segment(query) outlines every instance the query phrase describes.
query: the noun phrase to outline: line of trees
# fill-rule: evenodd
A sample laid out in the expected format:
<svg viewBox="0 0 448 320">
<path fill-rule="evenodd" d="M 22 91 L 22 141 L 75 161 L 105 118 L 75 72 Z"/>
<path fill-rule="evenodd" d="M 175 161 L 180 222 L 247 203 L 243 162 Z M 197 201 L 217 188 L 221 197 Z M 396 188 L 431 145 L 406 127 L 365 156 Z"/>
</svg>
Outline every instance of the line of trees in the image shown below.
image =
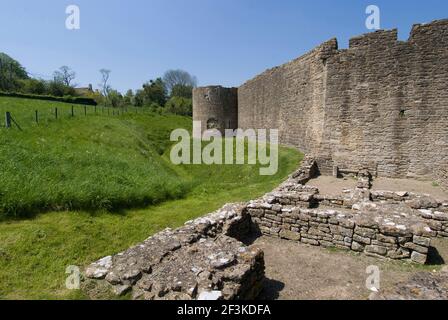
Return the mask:
<svg viewBox="0 0 448 320">
<path fill-rule="evenodd" d="M 189 116 L 192 116 L 192 91 L 197 85 L 197 79 L 186 71 L 180 70 L 169 70 L 161 77 L 149 81 L 143 84 L 141 89 L 134 91 L 130 89 L 123 95 L 115 89 L 112 89 L 108 82 L 112 71 L 104 69 L 100 71 L 102 77 L 102 81 L 99 85 L 101 91 L 91 92 L 90 97 L 95 99 L 99 104 L 107 104 L 113 107 L 121 107 L 131 105 L 137 107 L 148 107 L 157 112 L 163 112 Z"/>
<path fill-rule="evenodd" d="M 13 92 L 26 94 L 47 95 L 58 97 L 69 96 L 77 96 L 77 93 L 72 83 L 76 75 L 69 67 L 65 66 L 61 67 L 59 70 L 55 71 L 53 79 L 49 81 L 30 77 L 23 66 L 20 63 L 4 53 L 0 53 L 0 91 L 5 92 Z"/>
<path fill-rule="evenodd" d="M 149 81 L 143 84 L 141 89 L 134 91 L 129 89 L 124 95 L 110 86 L 111 71 L 107 69 L 100 69 L 100 82 L 97 90 L 93 90 L 91 84 L 88 89 L 81 90 L 75 88 L 76 73 L 69 66 L 63 66 L 53 73 L 53 80 L 37 79 L 29 76 L 24 67 L 18 62 L 4 53 L 0 53 L 0 91 L 39 95 L 48 95 L 58 97 L 70 96 L 75 97 L 80 96 L 94 99 L 97 103 L 114 107 L 123 107 L 131 105 L 137 107 L 149 107 L 157 112 L 163 112 L 192 116 L 192 91 L 197 85 L 197 78 L 182 70 L 169 70 L 161 77 Z"/>
</svg>

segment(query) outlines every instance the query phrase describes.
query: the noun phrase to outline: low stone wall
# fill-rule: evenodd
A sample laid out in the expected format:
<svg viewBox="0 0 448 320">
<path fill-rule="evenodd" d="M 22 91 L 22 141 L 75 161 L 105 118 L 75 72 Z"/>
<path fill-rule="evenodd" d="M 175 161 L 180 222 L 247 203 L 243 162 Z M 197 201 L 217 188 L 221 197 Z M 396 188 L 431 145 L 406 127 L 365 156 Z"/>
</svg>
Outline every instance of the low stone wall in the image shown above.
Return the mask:
<svg viewBox="0 0 448 320">
<path fill-rule="evenodd" d="M 382 203 L 385 211 L 397 211 L 397 207 L 401 213 L 405 213 L 409 215 L 416 215 L 421 218 L 433 231 L 432 235 L 439 237 L 448 237 L 448 200 L 439 200 L 427 195 L 422 195 L 409 192 L 374 191 L 371 191 L 372 201 Z M 395 205 L 395 209 L 391 207 Z"/>
<path fill-rule="evenodd" d="M 395 259 L 408 259 L 421 264 L 426 263 L 432 235 L 430 227 L 419 221 L 406 221 L 402 218 L 390 219 L 379 215 L 361 214 L 354 214 L 342 211 L 332 210 L 309 209 L 297 207 L 284 206 L 274 201 L 270 203 L 262 201 L 255 201 L 248 206 L 247 211 L 253 218 L 254 223 L 258 226 L 262 234 L 294 241 L 316 246 L 333 247 L 361 252 L 371 256 Z"/>
<path fill-rule="evenodd" d="M 84 287 L 88 293 L 101 286 L 117 295 L 131 293 L 133 299 L 165 299 L 169 300 L 212 299 L 255 299 L 263 289 L 264 273 L 264 253 L 259 249 L 243 245 L 244 239 L 260 233 L 264 235 L 315 246 L 332 247 L 359 252 L 373 257 L 406 260 L 421 264 L 427 263 L 432 237 L 448 237 L 448 201 L 436 200 L 429 196 L 405 192 L 371 191 L 372 176 L 366 169 L 357 172 L 358 182 L 354 190 L 344 190 L 340 196 L 321 195 L 318 188 L 306 184 L 320 172 L 312 156 L 303 160 L 301 168 L 275 190 L 260 199 L 244 204 L 230 204 L 211 214 L 187 223 L 182 227 L 175 230 L 168 229 L 121 253 L 101 259 L 87 267 L 85 274 L 87 280 Z"/>
<path fill-rule="evenodd" d="M 264 277 L 264 259 L 263 252 L 256 248 L 249 248 L 232 236 L 244 236 L 250 229 L 250 217 L 243 212 L 244 205 L 227 205 L 220 210 L 205 217 L 186 223 L 184 227 L 174 230 L 166 230 L 151 237 L 142 243 L 114 256 L 105 257 L 87 267 L 85 274 L 88 279 L 92 279 L 87 287 L 106 285 L 117 295 L 121 295 L 131 292 L 133 299 L 154 300 L 152 299 L 182 300 L 253 299 L 257 297 L 262 289 Z"/>
<path fill-rule="evenodd" d="M 360 170 L 357 175 L 358 179 L 357 187 L 352 190 L 344 190 L 340 196 L 321 195 L 319 189 L 305 184 L 315 175 L 315 165 L 312 158 L 307 158 L 303 167 L 278 188 L 261 199 L 250 202 L 246 209 L 259 231 L 264 235 L 295 241 L 310 245 L 339 248 L 364 253 L 371 256 L 394 259 L 405 259 L 422 264 L 426 263 L 432 237 L 448 237 L 448 201 L 435 200 L 429 196 L 405 192 L 371 191 L 372 175 L 366 170 Z"/>
</svg>

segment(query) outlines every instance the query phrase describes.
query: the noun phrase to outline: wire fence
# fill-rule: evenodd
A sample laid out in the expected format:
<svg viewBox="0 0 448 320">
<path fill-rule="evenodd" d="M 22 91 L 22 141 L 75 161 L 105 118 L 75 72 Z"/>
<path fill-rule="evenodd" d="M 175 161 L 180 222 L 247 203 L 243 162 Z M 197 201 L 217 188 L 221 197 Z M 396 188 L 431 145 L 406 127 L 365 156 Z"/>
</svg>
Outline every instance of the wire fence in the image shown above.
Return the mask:
<svg viewBox="0 0 448 320">
<path fill-rule="evenodd" d="M 150 113 L 149 109 L 142 107 L 133 107 L 115 108 L 103 106 L 73 106 L 62 106 L 42 108 L 34 110 L 27 108 L 26 110 L 22 110 L 15 108 L 6 109 L 7 111 L 0 110 L 0 129 L 17 129 L 23 131 L 23 129 L 27 127 L 43 125 L 56 121 L 64 119 L 75 119 L 80 117 L 97 116 L 109 116 L 116 117 L 128 114 L 141 114 Z"/>
</svg>

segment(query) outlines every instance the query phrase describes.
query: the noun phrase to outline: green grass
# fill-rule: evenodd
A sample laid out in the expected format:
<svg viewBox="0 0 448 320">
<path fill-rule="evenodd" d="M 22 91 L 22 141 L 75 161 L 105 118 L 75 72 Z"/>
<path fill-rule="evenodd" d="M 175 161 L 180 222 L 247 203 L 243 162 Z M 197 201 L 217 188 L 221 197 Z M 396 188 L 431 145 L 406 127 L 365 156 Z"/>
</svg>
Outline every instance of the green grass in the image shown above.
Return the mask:
<svg viewBox="0 0 448 320">
<path fill-rule="evenodd" d="M 0 162 L 2 166 L 0 173 L 0 218 L 22 217 L 49 210 L 71 210 L 75 209 L 90 210 L 106 209 L 110 210 L 154 204 L 169 199 L 178 198 L 185 194 L 189 188 L 186 181 L 180 180 L 168 161 L 161 156 L 169 147 L 169 133 L 176 128 L 189 126 L 192 121 L 187 118 L 172 116 L 141 115 L 129 114 L 117 117 L 109 116 L 82 116 L 74 119 L 66 118 L 37 126 L 25 127 L 23 132 L 16 129 L 1 129 L 0 134 Z M 14 114 L 23 115 L 31 109 L 20 105 L 31 100 L 1 98 L 1 105 L 8 105 L 9 109 L 16 103 Z M 69 105 L 59 105 L 60 111 L 72 107 Z M 47 102 L 38 101 L 36 109 Z"/>
<path fill-rule="evenodd" d="M 0 175 L 1 209 L 6 220 L 0 223 L 0 299 L 75 299 L 86 298 L 79 292 L 65 289 L 66 267 L 70 265 L 83 266 L 104 256 L 117 253 L 167 227 L 178 227 L 186 221 L 213 211 L 228 202 L 247 201 L 270 191 L 298 166 L 302 156 L 299 152 L 286 148 L 280 148 L 279 171 L 275 176 L 259 176 L 259 166 L 242 165 L 222 166 L 191 165 L 173 166 L 168 157 L 170 148 L 169 135 L 174 128 L 191 128 L 191 118 L 150 114 L 128 114 L 117 117 L 97 115 L 72 119 L 68 117 L 55 121 L 34 125 L 24 126 L 24 131 L 0 129 L 0 161 L 2 168 Z M 48 103 L 38 101 L 31 107 L 26 106 L 30 100 L 2 98 L 0 102 L 0 111 L 16 105 L 15 114 L 20 115 L 38 107 L 49 108 Z M 61 104 L 60 109 L 72 107 Z M 10 217 L 22 217 L 16 221 Z"/>
</svg>

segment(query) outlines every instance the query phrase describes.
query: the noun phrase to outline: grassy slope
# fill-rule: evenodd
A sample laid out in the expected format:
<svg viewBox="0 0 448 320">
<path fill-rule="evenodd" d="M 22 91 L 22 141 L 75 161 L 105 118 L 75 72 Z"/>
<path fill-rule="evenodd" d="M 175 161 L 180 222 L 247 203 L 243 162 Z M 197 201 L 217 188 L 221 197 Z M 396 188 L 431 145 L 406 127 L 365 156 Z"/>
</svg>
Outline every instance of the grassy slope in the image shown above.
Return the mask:
<svg viewBox="0 0 448 320">
<path fill-rule="evenodd" d="M 152 204 L 167 199 L 180 197 L 188 189 L 186 183 L 179 180 L 175 172 L 159 154 L 164 152 L 168 146 L 166 138 L 170 131 L 176 128 L 189 126 L 191 121 L 186 118 L 173 116 L 123 115 L 118 117 L 108 116 L 82 116 L 72 119 L 61 116 L 69 112 L 70 105 L 59 104 L 58 108 L 62 119 L 48 124 L 42 123 L 39 128 L 24 120 L 18 122 L 24 127 L 24 131 L 2 129 L 0 133 L 0 162 L 3 166 L 0 175 L 0 215 L 11 217 L 28 215 L 36 211 L 45 211 L 53 209 L 116 209 L 132 206 Z M 23 119 L 30 112 L 28 104 L 33 100 L 1 98 L 0 105 L 6 105 L 19 118 Z M 52 109 L 47 102 L 37 101 L 42 110 Z"/>
<path fill-rule="evenodd" d="M 43 179 L 51 184 L 57 181 L 54 187 L 47 190 L 58 191 L 60 180 L 58 172 L 66 170 L 67 175 L 61 184 L 76 196 L 83 189 L 101 192 L 101 186 L 114 185 L 110 190 L 110 196 L 124 193 L 123 200 L 127 198 L 126 185 L 118 183 L 131 177 L 136 181 L 145 181 L 150 185 L 171 191 L 173 186 L 179 190 L 189 190 L 185 198 L 170 201 L 143 209 L 122 210 L 118 213 L 93 212 L 50 212 L 22 221 L 0 222 L 0 298 L 37 299 L 58 299 L 83 298 L 80 292 L 65 289 L 65 268 L 70 265 L 82 266 L 101 257 L 121 251 L 134 244 L 167 227 L 178 227 L 188 220 L 215 210 L 225 203 L 247 200 L 259 196 L 273 188 L 298 166 L 301 154 L 291 149 L 281 149 L 278 174 L 272 177 L 258 175 L 258 166 L 186 166 L 174 167 L 169 164 L 167 156 L 169 131 L 177 127 L 190 127 L 191 119 L 179 117 L 165 117 L 150 115 L 128 115 L 117 118 L 101 116 L 55 122 L 44 128 L 29 128 L 22 133 L 1 131 L 2 147 L 7 143 L 14 154 L 22 152 L 21 156 L 14 159 L 11 165 L 16 165 L 18 173 L 25 175 L 22 187 L 33 183 L 33 175 L 39 174 L 34 185 L 35 191 L 28 187 L 27 193 L 45 196 L 48 185 L 36 183 Z M 40 153 L 42 158 L 35 158 L 31 163 L 28 157 L 35 152 L 34 145 L 39 138 L 46 137 L 47 144 Z M 99 168 L 91 163 L 112 166 L 112 170 L 94 172 Z M 43 162 L 51 162 L 45 173 L 39 173 Z M 166 189 L 166 184 L 153 184 L 158 179 L 173 185 Z M 89 161 L 76 158 L 87 153 Z M 2 163 L 9 160 L 3 154 Z M 120 161 L 110 160 L 111 155 Z M 114 165 L 121 165 L 119 171 Z M 145 185 L 137 183 L 138 188 Z M 115 186 L 111 181 L 118 181 Z M 56 146 L 52 149 L 48 144 Z"/>
</svg>

